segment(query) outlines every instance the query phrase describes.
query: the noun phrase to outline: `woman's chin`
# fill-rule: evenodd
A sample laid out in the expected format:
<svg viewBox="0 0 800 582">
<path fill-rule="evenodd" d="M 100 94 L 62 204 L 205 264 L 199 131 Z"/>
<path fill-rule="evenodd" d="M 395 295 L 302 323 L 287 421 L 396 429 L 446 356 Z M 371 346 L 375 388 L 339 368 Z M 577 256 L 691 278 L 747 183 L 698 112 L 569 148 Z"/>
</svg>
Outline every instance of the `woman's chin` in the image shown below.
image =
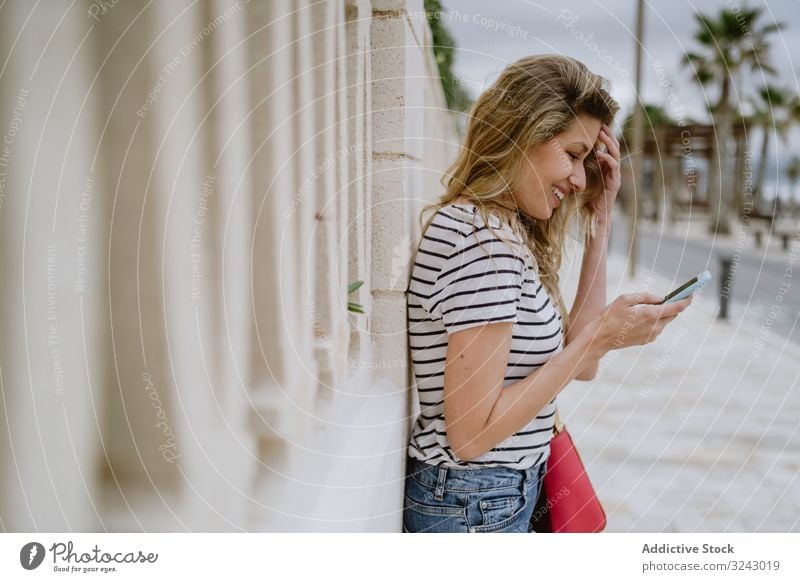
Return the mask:
<svg viewBox="0 0 800 582">
<path fill-rule="evenodd" d="M 541 210 L 532 213 L 520 207 L 519 216 L 523 222 L 528 222 L 532 223 L 536 221 L 540 221 L 549 219 L 553 213 L 553 209 L 549 207 L 545 215 Z"/>
</svg>

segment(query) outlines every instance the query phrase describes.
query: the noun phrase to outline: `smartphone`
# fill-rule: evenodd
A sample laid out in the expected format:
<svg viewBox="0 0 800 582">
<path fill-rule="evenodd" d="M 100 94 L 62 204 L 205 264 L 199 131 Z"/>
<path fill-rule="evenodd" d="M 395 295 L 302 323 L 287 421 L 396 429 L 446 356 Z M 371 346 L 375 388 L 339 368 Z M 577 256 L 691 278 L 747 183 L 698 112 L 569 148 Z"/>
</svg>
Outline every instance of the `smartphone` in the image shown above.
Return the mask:
<svg viewBox="0 0 800 582">
<path fill-rule="evenodd" d="M 662 302 L 662 304 L 674 302 L 689 296 L 707 284 L 711 279 L 711 275 L 709 271 L 704 271 L 688 281 L 668 294 Z"/>
</svg>

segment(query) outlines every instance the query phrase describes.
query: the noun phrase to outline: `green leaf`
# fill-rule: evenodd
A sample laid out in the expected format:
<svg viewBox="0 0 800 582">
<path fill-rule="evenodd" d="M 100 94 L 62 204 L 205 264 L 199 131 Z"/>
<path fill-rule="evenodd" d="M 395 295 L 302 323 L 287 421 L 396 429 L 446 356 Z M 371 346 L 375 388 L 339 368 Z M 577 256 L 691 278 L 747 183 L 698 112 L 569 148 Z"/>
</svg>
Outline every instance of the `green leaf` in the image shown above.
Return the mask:
<svg viewBox="0 0 800 582">
<path fill-rule="evenodd" d="M 365 313 L 362 306 L 358 303 L 348 302 L 348 311 L 363 314 Z"/>
<path fill-rule="evenodd" d="M 356 281 L 349 284 L 347 293 L 348 295 L 353 293 L 363 285 L 364 281 Z"/>
</svg>

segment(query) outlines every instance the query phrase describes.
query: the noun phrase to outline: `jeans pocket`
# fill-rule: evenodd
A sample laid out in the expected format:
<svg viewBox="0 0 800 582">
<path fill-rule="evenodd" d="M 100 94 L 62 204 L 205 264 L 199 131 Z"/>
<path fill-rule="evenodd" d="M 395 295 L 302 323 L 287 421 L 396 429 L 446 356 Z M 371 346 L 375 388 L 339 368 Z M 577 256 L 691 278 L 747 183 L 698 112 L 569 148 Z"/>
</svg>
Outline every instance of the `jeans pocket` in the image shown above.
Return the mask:
<svg viewBox="0 0 800 582">
<path fill-rule="evenodd" d="M 436 501 L 429 503 L 419 503 L 406 496 L 403 513 L 403 528 L 406 533 L 463 533 L 467 531 L 466 513 L 463 507 L 448 505 L 436 505 Z"/>
<path fill-rule="evenodd" d="M 441 500 L 436 500 L 434 489 L 421 483 L 412 477 L 407 477 L 406 482 L 403 517 L 403 529 L 409 533 L 418 532 L 443 532 L 454 533 L 467 531 L 466 513 L 464 500 L 454 493 L 449 491 L 445 491 Z"/>
<path fill-rule="evenodd" d="M 434 502 L 421 503 L 413 499 L 406 495 L 405 500 L 405 509 L 409 509 L 424 514 L 437 516 L 459 515 L 464 513 L 464 508 L 460 506 L 456 505 L 438 504 Z"/>
<path fill-rule="evenodd" d="M 525 521 L 523 531 L 527 531 L 527 520 L 523 520 L 527 507 L 527 496 L 523 493 L 517 491 L 512 494 L 507 490 L 496 492 L 487 492 L 483 494 L 477 504 L 480 511 L 481 523 L 473 526 L 472 531 L 479 532 L 497 532 L 509 528 L 517 522 Z"/>
</svg>

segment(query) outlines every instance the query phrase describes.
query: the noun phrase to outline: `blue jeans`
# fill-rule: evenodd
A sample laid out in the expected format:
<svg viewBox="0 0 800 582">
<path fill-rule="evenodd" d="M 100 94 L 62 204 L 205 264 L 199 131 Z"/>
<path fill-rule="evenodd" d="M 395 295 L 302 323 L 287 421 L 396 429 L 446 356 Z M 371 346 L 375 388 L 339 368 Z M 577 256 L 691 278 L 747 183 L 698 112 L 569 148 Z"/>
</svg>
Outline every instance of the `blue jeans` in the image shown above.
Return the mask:
<svg viewBox="0 0 800 582">
<path fill-rule="evenodd" d="M 480 533 L 487 532 L 532 532 L 529 524 L 540 489 L 546 466 L 545 461 L 524 471 L 504 467 L 464 468 L 437 467 L 409 457 L 407 462 L 403 519 L 403 531 L 412 533 L 423 532 L 455 533 L 460 532 Z"/>
</svg>

